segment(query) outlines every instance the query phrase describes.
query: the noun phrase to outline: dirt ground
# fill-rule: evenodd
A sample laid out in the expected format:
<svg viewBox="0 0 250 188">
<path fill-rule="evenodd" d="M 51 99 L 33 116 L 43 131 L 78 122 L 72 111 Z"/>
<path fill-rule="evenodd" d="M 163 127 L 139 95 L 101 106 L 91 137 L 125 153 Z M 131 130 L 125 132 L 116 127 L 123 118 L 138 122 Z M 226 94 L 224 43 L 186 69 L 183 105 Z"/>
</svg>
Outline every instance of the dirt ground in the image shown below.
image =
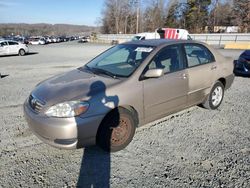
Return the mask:
<svg viewBox="0 0 250 188">
<path fill-rule="evenodd" d="M 22 104 L 37 83 L 56 74 L 68 71 L 83 65 L 90 59 L 109 47 L 108 45 L 86 44 L 79 44 L 75 42 L 55 44 L 43 46 L 30 46 L 31 54 L 23 57 L 16 56 L 0 57 L 0 73 L 5 77 L 0 79 L 0 187 L 99 187 L 103 188 L 108 187 L 122 188 L 127 187 L 237 187 L 250 187 L 250 102 L 250 78 L 236 77 L 232 86 L 225 94 L 224 101 L 218 110 L 212 111 L 197 107 L 193 107 L 137 129 L 134 139 L 127 148 L 119 152 L 110 154 L 104 152 L 96 147 L 92 147 L 76 150 L 62 150 L 54 148 L 41 142 L 29 129 L 23 115 Z M 225 55 L 237 58 L 242 51 L 220 50 Z"/>
</svg>

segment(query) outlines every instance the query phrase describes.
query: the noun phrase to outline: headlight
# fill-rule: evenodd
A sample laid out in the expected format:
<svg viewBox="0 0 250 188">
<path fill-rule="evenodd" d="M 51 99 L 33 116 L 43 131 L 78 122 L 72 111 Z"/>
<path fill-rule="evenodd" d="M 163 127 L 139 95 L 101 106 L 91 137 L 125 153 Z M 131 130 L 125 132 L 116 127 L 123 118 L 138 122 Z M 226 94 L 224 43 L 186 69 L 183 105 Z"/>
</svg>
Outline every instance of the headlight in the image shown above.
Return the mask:
<svg viewBox="0 0 250 188">
<path fill-rule="evenodd" d="M 57 117 L 68 118 L 77 116 L 84 113 L 88 110 L 89 104 L 90 103 L 79 101 L 67 101 L 69 102 L 65 102 L 57 104 L 49 108 L 45 113 L 47 116 L 52 117 Z"/>
</svg>

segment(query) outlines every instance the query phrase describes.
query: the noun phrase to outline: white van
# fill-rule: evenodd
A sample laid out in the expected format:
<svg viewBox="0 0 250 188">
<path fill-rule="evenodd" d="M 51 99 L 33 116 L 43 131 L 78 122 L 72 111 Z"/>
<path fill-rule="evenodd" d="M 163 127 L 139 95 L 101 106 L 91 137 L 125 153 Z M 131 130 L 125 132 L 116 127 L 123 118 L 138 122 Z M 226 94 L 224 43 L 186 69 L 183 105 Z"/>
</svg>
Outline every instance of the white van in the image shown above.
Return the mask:
<svg viewBox="0 0 250 188">
<path fill-rule="evenodd" d="M 192 40 L 192 38 L 190 36 L 188 31 L 184 29 L 168 28 L 159 28 L 154 31 L 156 32 L 149 33 L 151 32 L 145 33 L 140 33 L 134 36 L 132 40 L 138 40 L 155 39 L 161 39 L 159 38 L 166 39 L 175 39 L 188 40 Z"/>
<path fill-rule="evenodd" d="M 132 38 L 132 40 L 139 40 L 154 39 L 160 39 L 160 35 L 159 34 L 155 32 L 150 32 L 152 33 L 148 32 L 143 32 L 145 33 L 139 33 Z"/>
</svg>

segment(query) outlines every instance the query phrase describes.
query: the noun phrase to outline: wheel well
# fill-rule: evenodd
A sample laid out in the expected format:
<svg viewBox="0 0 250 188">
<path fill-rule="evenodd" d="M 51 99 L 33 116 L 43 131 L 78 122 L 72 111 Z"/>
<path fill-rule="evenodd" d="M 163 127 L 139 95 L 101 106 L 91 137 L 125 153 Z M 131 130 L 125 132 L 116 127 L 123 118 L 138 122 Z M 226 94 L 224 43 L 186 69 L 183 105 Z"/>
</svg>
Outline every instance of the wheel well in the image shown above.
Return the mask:
<svg viewBox="0 0 250 188">
<path fill-rule="evenodd" d="M 96 137 L 97 135 L 96 140 L 100 132 L 101 126 L 106 119 L 110 116 L 112 116 L 112 113 L 116 113 L 118 109 L 118 108 L 122 108 L 127 110 L 131 112 L 133 114 L 133 118 L 134 118 L 136 123 L 136 127 L 138 127 L 139 123 L 138 113 L 132 106 L 127 105 L 123 106 L 120 106 L 113 109 L 108 112 L 102 120 L 97 130 L 97 134 Z"/>
<path fill-rule="evenodd" d="M 113 112 L 117 111 L 118 108 L 122 108 L 127 110 L 131 112 L 133 114 L 133 118 L 134 118 L 136 122 L 136 126 L 138 126 L 139 122 L 138 112 L 134 109 L 134 107 L 127 105 L 123 106 L 120 106 L 113 109 L 108 112 L 103 119 L 102 122 L 109 116 L 112 115 Z"/>
<path fill-rule="evenodd" d="M 225 78 L 220 78 L 219 80 L 224 86 L 225 87 L 226 86 L 226 82 Z"/>
<path fill-rule="evenodd" d="M 118 108 L 124 108 L 128 110 L 132 113 L 134 118 L 136 122 L 136 126 L 140 125 L 139 124 L 139 120 L 138 113 L 135 109 L 134 107 L 127 105 L 125 106 L 121 106 Z"/>
</svg>

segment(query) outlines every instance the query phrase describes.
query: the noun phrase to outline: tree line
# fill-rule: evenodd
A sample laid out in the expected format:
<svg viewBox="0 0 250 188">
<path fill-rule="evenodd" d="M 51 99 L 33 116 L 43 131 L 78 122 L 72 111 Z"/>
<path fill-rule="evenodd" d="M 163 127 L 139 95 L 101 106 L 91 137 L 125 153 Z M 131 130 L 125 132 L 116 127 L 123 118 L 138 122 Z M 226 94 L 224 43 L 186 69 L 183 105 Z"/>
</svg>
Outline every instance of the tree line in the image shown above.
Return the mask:
<svg viewBox="0 0 250 188">
<path fill-rule="evenodd" d="M 52 35 L 61 36 L 75 35 L 77 34 L 79 35 L 88 34 L 88 35 L 97 30 L 99 29 L 95 27 L 93 27 L 76 25 L 64 24 L 42 24 L 44 23 L 38 24 L 26 24 L 20 23 L 22 24 L 0 24 L 0 36 L 14 35 L 33 36 L 43 36 L 47 35 L 52 36 Z"/>
<path fill-rule="evenodd" d="M 165 27 L 182 28 L 189 30 L 191 33 L 214 32 L 214 26 L 239 26 L 239 32 L 250 32 L 250 0 L 176 0 L 123 0 L 105 0 L 102 12 L 101 25 L 101 32 L 109 34 L 119 34 L 117 33 L 131 34 L 139 32 L 153 32 L 157 28 Z"/>
</svg>

